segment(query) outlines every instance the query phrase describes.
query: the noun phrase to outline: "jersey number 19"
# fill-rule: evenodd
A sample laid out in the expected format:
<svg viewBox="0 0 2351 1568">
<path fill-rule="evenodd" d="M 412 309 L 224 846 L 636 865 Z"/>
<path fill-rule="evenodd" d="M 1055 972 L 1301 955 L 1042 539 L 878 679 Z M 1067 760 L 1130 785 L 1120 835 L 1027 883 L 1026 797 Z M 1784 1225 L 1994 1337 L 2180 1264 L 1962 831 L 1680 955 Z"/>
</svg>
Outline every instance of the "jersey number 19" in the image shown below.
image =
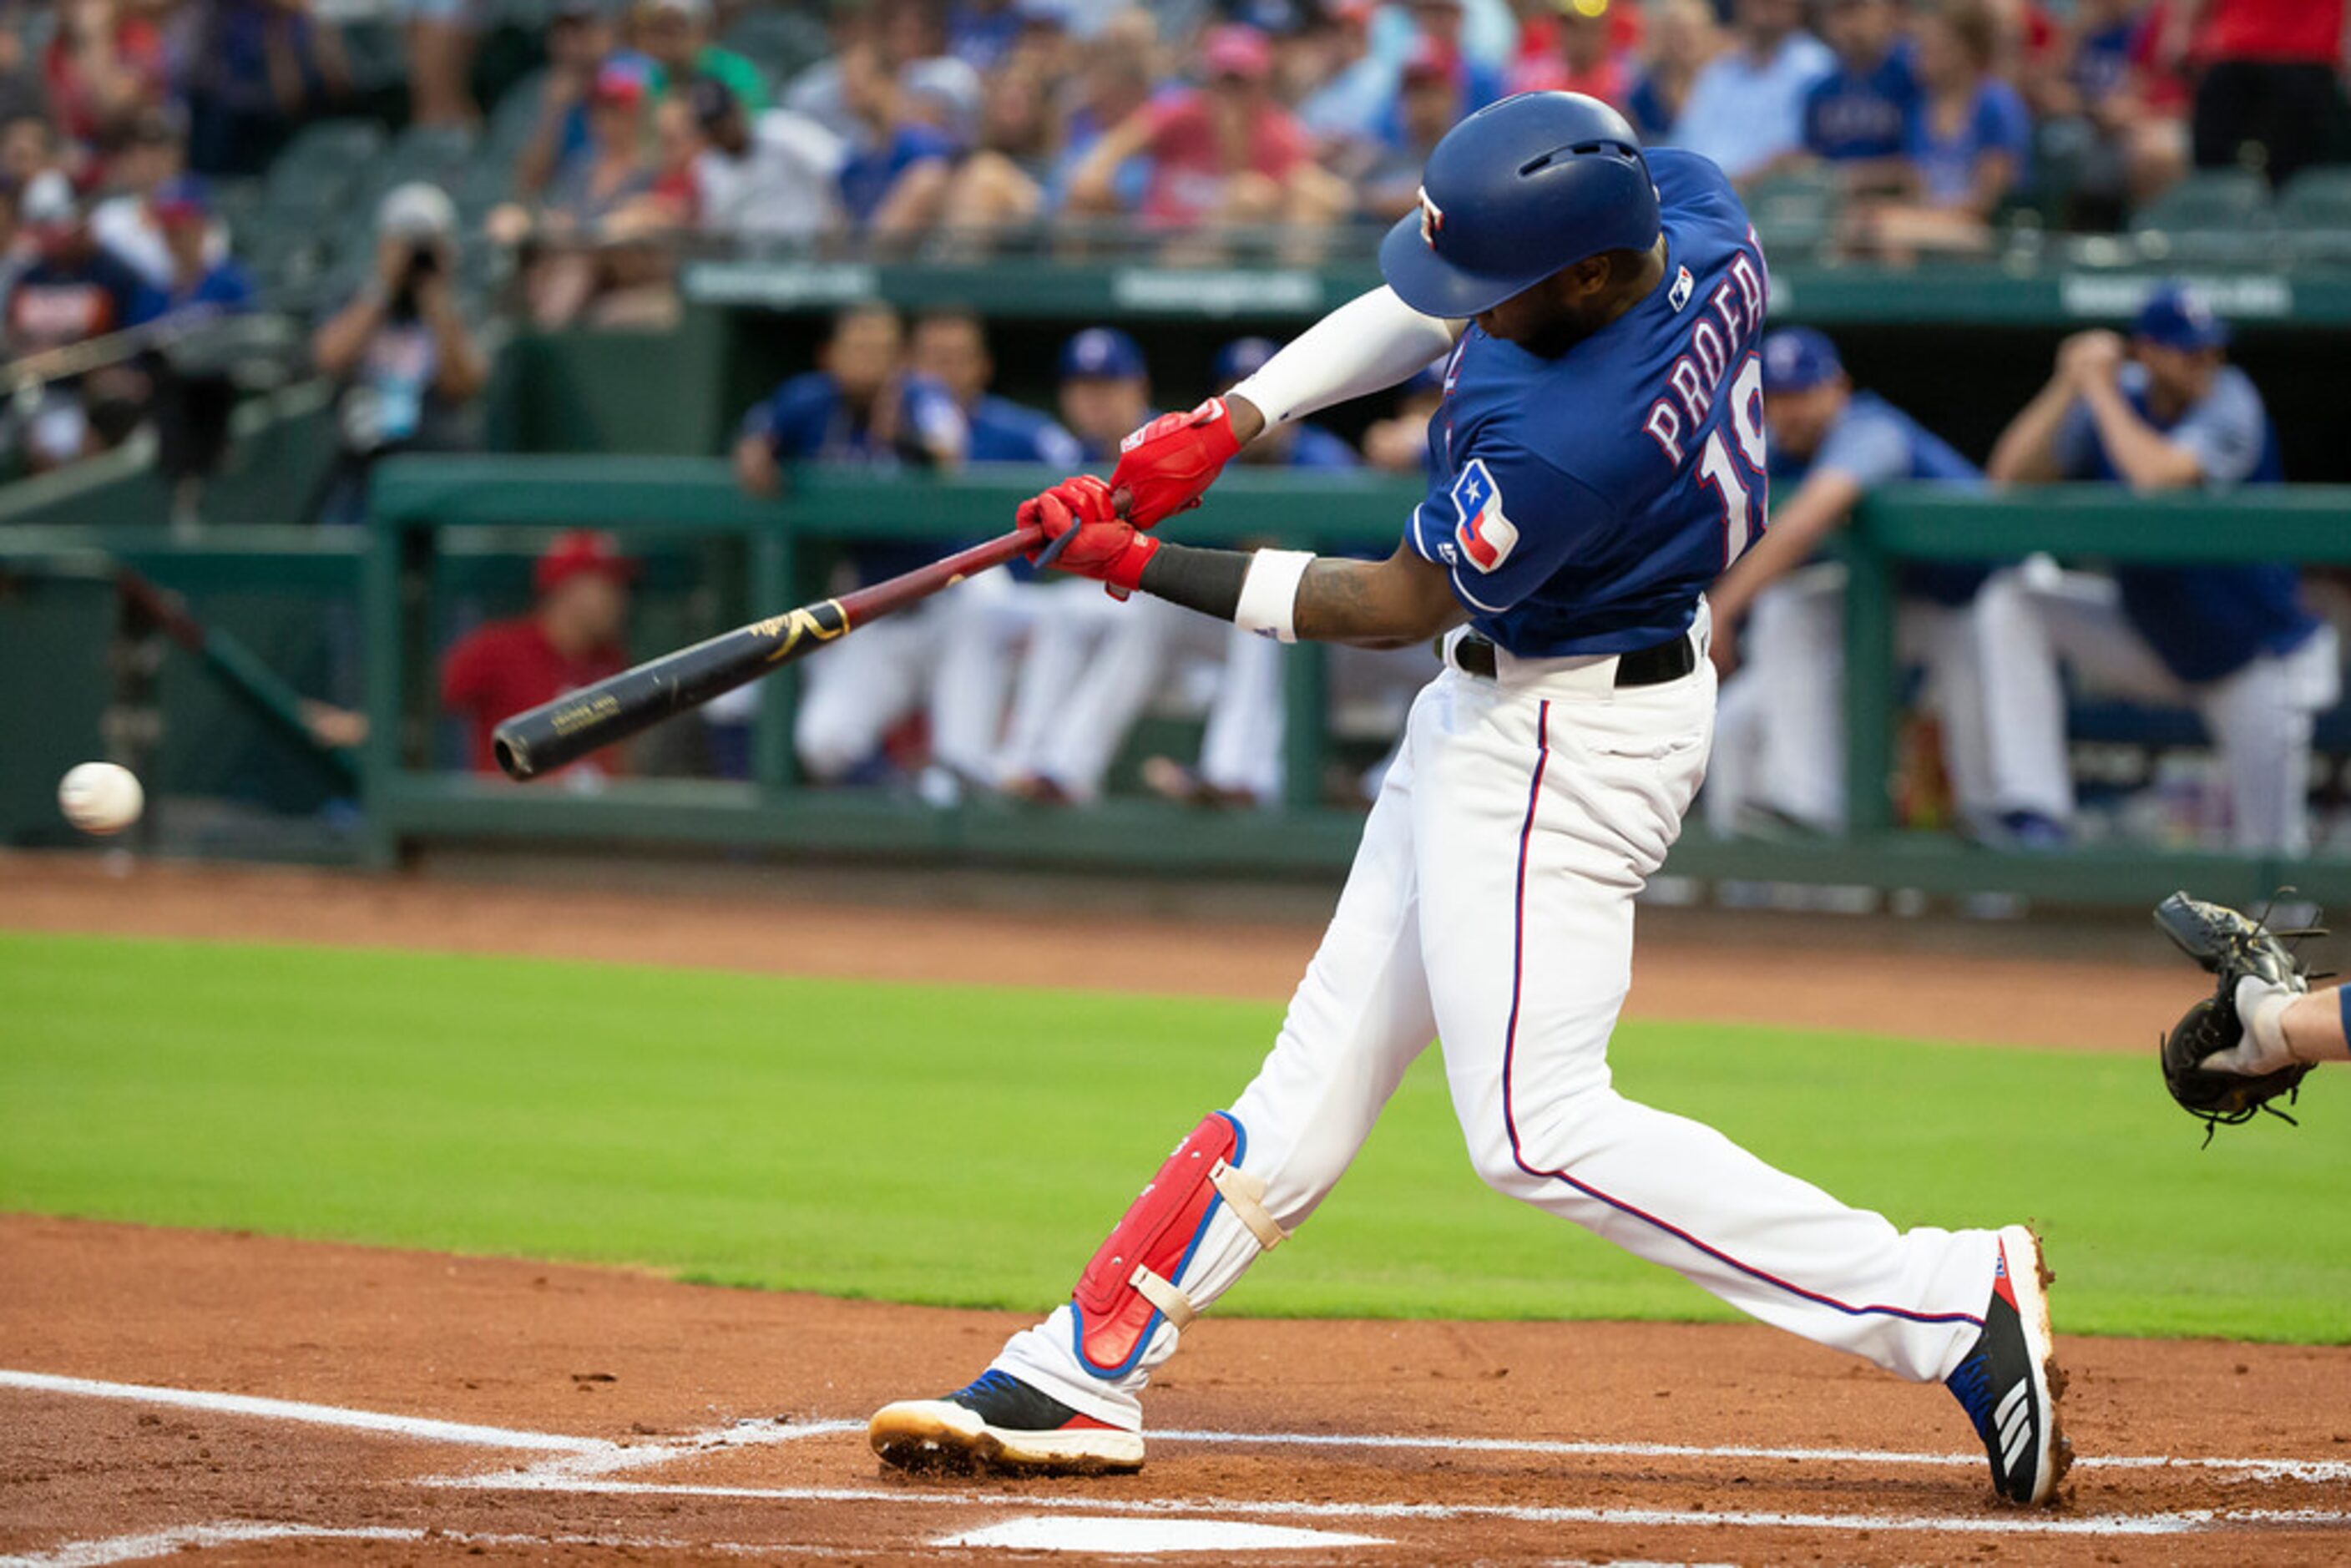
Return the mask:
<svg viewBox="0 0 2351 1568">
<path fill-rule="evenodd" d="M 1736 439 L 1736 454 L 1719 426 L 1708 435 L 1698 466 L 1698 483 L 1714 492 L 1723 509 L 1724 566 L 1727 570 L 1764 530 L 1766 524 L 1767 481 L 1765 476 L 1768 453 L 1762 410 L 1761 358 L 1751 352 L 1744 361 L 1732 385 L 1728 424 Z"/>
</svg>

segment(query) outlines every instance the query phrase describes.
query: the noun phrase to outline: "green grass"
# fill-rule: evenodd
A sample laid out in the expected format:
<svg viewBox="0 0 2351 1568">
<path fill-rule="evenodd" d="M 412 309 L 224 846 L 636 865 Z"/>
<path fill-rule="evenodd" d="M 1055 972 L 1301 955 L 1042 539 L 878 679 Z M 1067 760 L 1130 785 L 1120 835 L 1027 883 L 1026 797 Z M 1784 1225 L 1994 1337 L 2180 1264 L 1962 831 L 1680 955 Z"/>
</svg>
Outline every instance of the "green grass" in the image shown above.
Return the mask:
<svg viewBox="0 0 2351 1568">
<path fill-rule="evenodd" d="M 966 988 L 895 986 L 422 954 L 0 936 L 0 1208 L 652 1267 L 693 1279 L 938 1303 L 1033 1307 L 1051 1301 L 1178 1135 L 1243 1085 L 1269 1042 L 1279 1009 L 1259 1004 Z M 2344 1183 L 2351 1108 L 2322 1073 L 2304 1130 L 2261 1124 L 2197 1152 L 2198 1130 L 2168 1105 L 2150 1061 L 1724 1026 L 1638 1023 L 1622 1029 L 1613 1054 L 1625 1092 L 1711 1123 L 1771 1161 L 1903 1223 L 2040 1222 L 2062 1274 L 2061 1322 L 2074 1331 L 2346 1342 L 2351 1218 Z M 1468 1171 L 1433 1051 L 1412 1073 L 1354 1170 L 1297 1241 L 1260 1264 L 1228 1301 L 1245 1313 L 1702 1318 L 1728 1315 L 1678 1279 L 1484 1189 Z"/>
</svg>

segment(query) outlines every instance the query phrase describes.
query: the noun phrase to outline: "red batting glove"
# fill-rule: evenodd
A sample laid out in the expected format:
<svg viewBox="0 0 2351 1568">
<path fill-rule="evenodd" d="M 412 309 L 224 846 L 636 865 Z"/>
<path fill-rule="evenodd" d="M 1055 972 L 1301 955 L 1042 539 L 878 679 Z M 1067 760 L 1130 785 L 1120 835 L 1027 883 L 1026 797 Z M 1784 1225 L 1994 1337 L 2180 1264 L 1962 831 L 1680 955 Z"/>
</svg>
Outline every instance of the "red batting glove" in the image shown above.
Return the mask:
<svg viewBox="0 0 2351 1568">
<path fill-rule="evenodd" d="M 1111 489 L 1126 497 L 1125 518 L 1138 528 L 1148 529 L 1165 517 L 1199 505 L 1201 497 L 1239 449 L 1225 400 L 1213 397 L 1188 413 L 1165 414 L 1127 436 L 1122 444 L 1121 456 L 1111 481 Z"/>
<path fill-rule="evenodd" d="M 1103 581 L 1112 597 L 1123 600 L 1138 588 L 1144 565 L 1158 549 L 1159 543 L 1118 517 L 1110 487 L 1095 476 L 1080 476 L 1067 479 L 1021 505 L 1015 515 L 1020 527 L 1040 528 L 1046 537 L 1029 558 L 1060 570 Z"/>
</svg>

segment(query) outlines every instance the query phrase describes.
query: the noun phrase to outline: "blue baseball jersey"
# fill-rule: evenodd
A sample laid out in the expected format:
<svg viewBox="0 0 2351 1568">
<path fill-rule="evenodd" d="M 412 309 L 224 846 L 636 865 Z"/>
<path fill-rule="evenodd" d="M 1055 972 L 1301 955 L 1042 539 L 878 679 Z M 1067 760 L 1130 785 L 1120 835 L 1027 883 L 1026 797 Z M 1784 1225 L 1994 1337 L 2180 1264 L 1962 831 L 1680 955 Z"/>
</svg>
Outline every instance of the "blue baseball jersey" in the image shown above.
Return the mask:
<svg viewBox="0 0 2351 1568">
<path fill-rule="evenodd" d="M 1910 49 L 1905 43 L 1890 50 L 1884 58 L 1865 71 L 1842 63 L 1836 72 L 1812 86 L 1803 105 L 1804 146 L 1813 154 L 1833 162 L 1902 157 L 1909 144 L 1912 123 L 1919 110 L 1922 95 Z"/>
<path fill-rule="evenodd" d="M 1855 392 L 1823 434 L 1817 451 L 1805 460 L 1775 447 L 1769 465 L 1771 479 L 1785 497 L 1816 472 L 1843 473 L 1865 491 L 1883 485 L 1903 482 L 1945 483 L 1975 487 L 1983 481 L 1980 470 L 1952 447 L 1904 412 L 1872 392 Z M 1959 606 L 1970 601 L 1991 570 L 1991 565 L 1954 562 L 1909 562 L 1898 569 L 1900 591 L 1946 605 Z"/>
<path fill-rule="evenodd" d="M 1320 426 L 1301 423 L 1298 427 L 1283 464 L 1290 468 L 1329 471 L 1356 468 L 1362 464 L 1359 455 L 1344 439 Z"/>
<path fill-rule="evenodd" d="M 1049 415 L 990 394 L 980 398 L 968 413 L 969 433 L 968 459 L 974 463 L 1030 463 L 1051 466 L 1065 474 L 1078 471 L 1085 458 L 1078 440 Z"/>
<path fill-rule="evenodd" d="M 831 465 L 886 469 L 959 460 L 967 454 L 973 438 L 969 421 L 945 385 L 928 378 L 906 375 L 897 382 L 896 441 L 884 441 L 844 402 L 831 375 L 819 371 L 791 378 L 745 414 L 741 434 L 760 436 L 780 461 L 802 460 Z M 872 582 L 909 570 L 936 558 L 936 548 L 918 543 L 869 543 L 852 548 L 848 553 L 861 581 Z"/>
<path fill-rule="evenodd" d="M 1408 544 L 1425 559 L 1447 569 L 1455 592 L 1480 633 L 1523 658 L 1614 653 L 1652 646 L 1688 629 L 1702 591 L 1763 531 L 1767 455 L 1757 340 L 1763 327 L 1769 287 L 1761 249 L 1740 201 L 1717 165 L 1695 152 L 1658 148 L 1646 155 L 1661 201 L 1667 250 L 1663 281 L 1620 318 L 1553 360 L 1540 357 L 1470 325 L 1446 367 L 1443 400 L 1430 423 L 1431 486 L 1406 528 Z"/>
<path fill-rule="evenodd" d="M 2127 619 L 2177 678 L 2194 685 L 2224 678 L 2261 655 L 2291 653 L 2314 632 L 2318 622 L 2301 602 L 2298 572 L 2291 564 L 2216 565 L 2120 568 L 2115 571 Z M 2131 363 L 2119 373 L 2122 394 L 2142 420 L 2198 458 L 2206 487 L 2221 490 L 2241 483 L 2279 483 L 2283 477 L 2279 443 L 2257 389 L 2241 369 L 2224 364 L 2204 398 L 2170 421 L 2159 420 L 2150 409 L 2147 375 L 2142 366 Z M 2067 478 L 2108 482 L 2122 481 L 2086 405 L 2076 401 L 2059 428 L 2053 455 Z"/>
</svg>

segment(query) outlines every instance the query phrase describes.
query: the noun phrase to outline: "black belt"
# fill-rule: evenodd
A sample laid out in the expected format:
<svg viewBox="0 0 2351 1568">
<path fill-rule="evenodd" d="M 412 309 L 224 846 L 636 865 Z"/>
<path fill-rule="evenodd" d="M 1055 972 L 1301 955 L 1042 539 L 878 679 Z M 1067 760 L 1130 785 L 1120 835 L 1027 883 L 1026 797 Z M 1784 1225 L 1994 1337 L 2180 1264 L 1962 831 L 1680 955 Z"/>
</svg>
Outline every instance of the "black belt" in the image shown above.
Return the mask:
<svg viewBox="0 0 2351 1568">
<path fill-rule="evenodd" d="M 1614 684 L 1619 688 L 1649 686 L 1678 679 L 1695 671 L 1698 657 L 1693 637 L 1686 632 L 1660 643 L 1619 654 Z M 1497 676 L 1497 646 L 1491 641 L 1473 632 L 1463 637 L 1452 649 L 1449 661 L 1458 669 L 1470 675 L 1491 680 Z"/>
</svg>

